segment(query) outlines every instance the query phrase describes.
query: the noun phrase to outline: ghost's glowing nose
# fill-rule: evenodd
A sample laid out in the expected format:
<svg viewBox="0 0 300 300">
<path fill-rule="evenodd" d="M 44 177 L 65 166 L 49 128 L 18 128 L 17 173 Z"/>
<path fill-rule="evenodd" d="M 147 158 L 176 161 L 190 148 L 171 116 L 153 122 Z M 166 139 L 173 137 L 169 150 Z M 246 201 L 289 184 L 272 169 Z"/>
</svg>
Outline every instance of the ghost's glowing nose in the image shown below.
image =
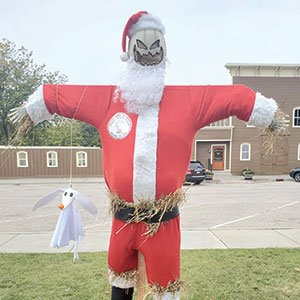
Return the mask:
<svg viewBox="0 0 300 300">
<path fill-rule="evenodd" d="M 58 207 L 62 210 L 64 207 L 64 206 L 61 202 Z"/>
</svg>

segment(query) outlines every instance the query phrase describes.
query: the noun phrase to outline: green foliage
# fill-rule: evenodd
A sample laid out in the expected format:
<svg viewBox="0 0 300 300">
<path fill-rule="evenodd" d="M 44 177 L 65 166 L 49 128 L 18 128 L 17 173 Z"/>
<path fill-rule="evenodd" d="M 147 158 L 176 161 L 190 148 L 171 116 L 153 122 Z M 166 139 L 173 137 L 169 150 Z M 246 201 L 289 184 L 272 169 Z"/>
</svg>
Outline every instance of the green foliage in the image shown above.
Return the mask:
<svg viewBox="0 0 300 300">
<path fill-rule="evenodd" d="M 23 138 L 21 145 L 46 146 L 82 146 L 83 137 L 81 135 L 81 124 L 82 122 L 65 118 L 56 115 L 49 121 L 45 121 L 33 128 L 29 135 Z M 71 131 L 72 133 L 72 145 L 71 142 Z"/>
<path fill-rule="evenodd" d="M 19 106 L 42 84 L 64 84 L 68 78 L 57 71 L 51 73 L 46 71 L 45 65 L 39 65 L 34 62 L 32 53 L 23 47 L 17 48 L 15 44 L 5 39 L 0 42 L 0 145 L 7 145 L 10 137 L 15 130 L 15 126 L 8 121 L 7 116 L 11 109 Z M 62 117 L 56 115 L 49 121 L 45 121 L 39 124 L 21 141 L 20 145 L 39 146 L 71 146 L 71 122 L 73 125 L 73 133 L 72 144 L 75 146 L 102 146 L 97 129 L 90 125 L 76 120 L 71 121 Z"/>
<path fill-rule="evenodd" d="M 47 83 L 51 84 L 58 83 L 65 83 L 67 79 L 66 75 L 61 75 L 58 71 L 51 73 L 46 71 L 45 66 L 34 63 L 32 53 L 23 47 L 17 48 L 15 44 L 5 39 L 0 42 L 0 144 L 6 145 L 11 135 L 15 128 L 8 120 L 7 117 L 11 109 L 19 106 L 42 84 Z"/>
<path fill-rule="evenodd" d="M 206 172 L 206 175 L 214 175 L 214 173 L 208 170 L 206 170 L 205 174 Z"/>
<path fill-rule="evenodd" d="M 76 146 L 101 147 L 101 141 L 97 129 L 91 125 L 80 121 L 67 119 L 62 117 L 56 114 L 50 121 L 45 121 L 37 125 L 27 136 L 23 138 L 21 145 L 34 146 Z M 71 130 L 72 132 L 72 145 L 71 142 Z"/>
<path fill-rule="evenodd" d="M 87 146 L 91 147 L 93 146 L 98 147 L 102 147 L 101 142 L 98 131 L 96 128 L 91 125 L 87 123 L 81 122 L 79 130 L 82 137 L 81 144 L 79 145 L 83 146 Z"/>
<path fill-rule="evenodd" d="M 243 174 L 254 174 L 254 171 L 249 168 L 244 168 L 242 171 Z"/>
</svg>

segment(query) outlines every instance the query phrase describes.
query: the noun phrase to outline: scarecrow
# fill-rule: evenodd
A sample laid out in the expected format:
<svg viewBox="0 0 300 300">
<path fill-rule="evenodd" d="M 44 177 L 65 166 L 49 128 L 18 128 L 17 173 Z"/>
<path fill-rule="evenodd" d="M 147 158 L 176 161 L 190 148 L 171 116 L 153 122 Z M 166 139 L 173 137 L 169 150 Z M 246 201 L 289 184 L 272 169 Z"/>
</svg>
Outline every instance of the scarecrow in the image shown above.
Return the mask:
<svg viewBox="0 0 300 300">
<path fill-rule="evenodd" d="M 44 85 L 33 94 L 25 105 L 15 110 L 12 116 L 13 120 L 36 124 L 51 117 L 55 113 L 68 118 L 72 118 L 89 123 L 99 130 L 103 147 L 103 173 L 110 195 L 113 218 L 108 257 L 108 261 L 113 300 L 132 299 L 133 289 L 137 281 L 138 251 L 144 255 L 148 283 L 152 290 L 153 298 L 165 300 L 179 299 L 180 282 L 180 226 L 178 205 L 184 200 L 184 194 L 181 189 L 189 164 L 194 135 L 199 129 L 219 120 L 235 116 L 251 125 L 278 130 L 284 126 L 284 121 L 281 115 L 276 113 L 278 108 L 276 102 L 261 95 L 242 85 L 220 86 L 166 86 L 164 81 L 167 58 L 167 51 L 164 37 L 165 29 L 159 18 L 143 11 L 135 14 L 129 19 L 123 33 L 121 59 L 127 62 L 127 69 L 121 77 L 117 86 Z M 127 37 L 130 41 L 127 47 Z"/>
</svg>

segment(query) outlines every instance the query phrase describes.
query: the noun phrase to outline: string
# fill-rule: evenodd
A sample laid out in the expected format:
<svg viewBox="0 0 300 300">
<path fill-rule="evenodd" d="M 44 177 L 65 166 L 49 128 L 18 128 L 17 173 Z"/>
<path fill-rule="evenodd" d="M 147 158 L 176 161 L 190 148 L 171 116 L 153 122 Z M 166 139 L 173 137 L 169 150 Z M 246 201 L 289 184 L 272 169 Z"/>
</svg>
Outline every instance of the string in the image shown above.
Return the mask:
<svg viewBox="0 0 300 300">
<path fill-rule="evenodd" d="M 72 118 L 71 120 L 70 139 L 70 147 L 71 145 L 70 154 L 70 173 L 69 184 L 69 188 L 72 188 L 72 165 L 73 147 L 73 125 L 74 119 L 76 115 L 84 96 L 87 89 L 87 85 L 84 90 L 78 103 Z M 74 256 L 73 261 L 75 264 L 76 259 L 79 259 L 78 253 L 78 249 L 80 241 L 80 236 L 79 239 L 75 241 Z M 58 99 L 57 100 L 58 102 Z"/>
<path fill-rule="evenodd" d="M 84 90 L 78 103 L 72 118 L 71 121 L 70 138 L 70 148 L 71 146 L 70 153 L 70 173 L 69 184 L 69 188 L 72 188 L 72 174 L 73 170 L 72 165 L 73 147 L 73 125 L 74 119 L 77 113 L 84 96 L 87 89 L 87 85 Z M 57 87 L 57 96 L 58 98 L 58 85 Z M 58 99 L 57 98 L 57 103 L 58 103 Z"/>
<path fill-rule="evenodd" d="M 73 118 L 71 121 L 71 128 L 70 132 L 71 130 L 70 137 L 70 147 L 71 145 L 70 154 L 70 173 L 69 184 L 69 188 L 72 188 L 72 163 L 73 147 L 72 143 L 73 137 Z"/>
</svg>

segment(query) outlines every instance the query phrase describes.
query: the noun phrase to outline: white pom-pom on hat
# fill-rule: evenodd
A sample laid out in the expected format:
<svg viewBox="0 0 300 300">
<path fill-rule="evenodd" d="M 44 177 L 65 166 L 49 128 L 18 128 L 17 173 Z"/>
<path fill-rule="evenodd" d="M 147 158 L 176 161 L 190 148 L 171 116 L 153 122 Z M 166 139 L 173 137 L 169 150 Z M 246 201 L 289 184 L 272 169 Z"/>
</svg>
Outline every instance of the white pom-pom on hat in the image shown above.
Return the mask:
<svg viewBox="0 0 300 300">
<path fill-rule="evenodd" d="M 123 32 L 122 43 L 122 48 L 123 52 L 120 56 L 122 61 L 125 62 L 129 60 L 129 54 L 126 50 L 126 38 L 129 37 L 129 38 L 134 34 L 140 30 L 149 29 L 153 29 L 161 31 L 163 35 L 165 33 L 165 29 L 160 19 L 157 17 L 150 14 L 146 11 L 140 11 L 129 18 Z"/>
<path fill-rule="evenodd" d="M 125 62 L 129 60 L 129 53 L 128 52 L 125 52 L 121 53 L 120 57 L 123 62 Z"/>
</svg>

